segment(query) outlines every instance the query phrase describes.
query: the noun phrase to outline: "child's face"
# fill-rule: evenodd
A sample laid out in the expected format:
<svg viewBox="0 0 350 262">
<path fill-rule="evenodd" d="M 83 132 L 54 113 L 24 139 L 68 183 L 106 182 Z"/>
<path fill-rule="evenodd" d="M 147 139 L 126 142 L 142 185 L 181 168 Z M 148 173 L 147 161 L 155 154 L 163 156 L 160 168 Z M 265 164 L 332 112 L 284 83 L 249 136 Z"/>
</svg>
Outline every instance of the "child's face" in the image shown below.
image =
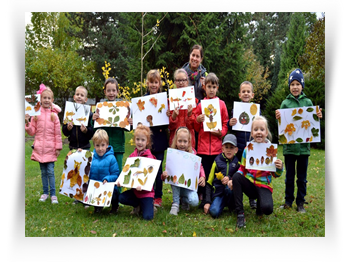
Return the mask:
<svg viewBox="0 0 350 262">
<path fill-rule="evenodd" d="M 213 83 L 209 82 L 205 84 L 205 90 L 208 98 L 210 99 L 215 97 L 218 89 L 218 85 L 217 85 Z"/>
<path fill-rule="evenodd" d="M 139 152 L 145 150 L 147 145 L 147 138 L 145 134 L 139 133 L 137 134 L 135 134 L 135 142 L 136 148 Z"/>
<path fill-rule="evenodd" d="M 238 150 L 238 147 L 236 147 L 233 145 L 229 143 L 224 143 L 226 144 L 222 145 L 222 151 L 226 157 L 227 158 L 231 160 L 233 159 Z"/>
<path fill-rule="evenodd" d="M 118 94 L 118 93 L 117 89 L 116 84 L 110 83 L 108 83 L 105 88 L 104 93 L 108 101 L 115 101 Z"/>
<path fill-rule="evenodd" d="M 301 95 L 302 90 L 302 86 L 297 80 L 293 80 L 290 85 L 290 90 L 291 94 L 295 97 L 299 97 L 300 93 Z"/>
<path fill-rule="evenodd" d="M 197 70 L 197 69 L 201 63 L 202 62 L 202 58 L 200 52 L 200 50 L 198 49 L 193 49 L 193 50 L 190 55 L 190 67 L 193 71 Z"/>
<path fill-rule="evenodd" d="M 150 81 L 147 81 L 148 85 L 148 88 L 151 95 L 154 94 L 158 93 L 158 92 L 160 88 L 160 81 L 156 80 L 158 79 L 154 79 Z"/>
<path fill-rule="evenodd" d="M 41 97 L 41 106 L 44 108 L 50 108 L 52 104 L 53 100 L 52 94 L 49 92 L 42 92 Z"/>
<path fill-rule="evenodd" d="M 76 103 L 82 104 L 85 104 L 87 101 L 88 100 L 87 95 L 85 90 L 81 88 L 77 88 L 79 89 L 76 89 L 75 96 L 74 94 L 73 98 Z"/>
<path fill-rule="evenodd" d="M 189 146 L 189 134 L 186 132 L 179 130 L 177 134 L 177 138 L 176 145 L 177 149 L 183 151 L 187 151 L 187 150 Z"/>
<path fill-rule="evenodd" d="M 177 88 L 187 87 L 188 85 L 187 75 L 184 75 L 186 74 L 181 72 L 179 73 L 175 76 L 175 83 Z"/>
<path fill-rule="evenodd" d="M 107 141 L 100 141 L 95 143 L 94 142 L 94 147 L 96 151 L 96 152 L 99 156 L 103 156 L 105 154 L 109 144 L 108 145 Z"/>
<path fill-rule="evenodd" d="M 250 102 L 250 101 L 254 96 L 254 92 L 253 94 L 252 87 L 248 84 L 243 84 L 240 89 L 239 95 L 239 99 L 240 98 L 242 102 Z"/>
<path fill-rule="evenodd" d="M 251 135 L 253 138 L 255 142 L 260 143 L 265 142 L 265 140 L 268 134 L 268 131 L 266 127 L 266 123 L 264 121 L 260 120 L 257 120 L 253 122 L 252 127 Z"/>
</svg>

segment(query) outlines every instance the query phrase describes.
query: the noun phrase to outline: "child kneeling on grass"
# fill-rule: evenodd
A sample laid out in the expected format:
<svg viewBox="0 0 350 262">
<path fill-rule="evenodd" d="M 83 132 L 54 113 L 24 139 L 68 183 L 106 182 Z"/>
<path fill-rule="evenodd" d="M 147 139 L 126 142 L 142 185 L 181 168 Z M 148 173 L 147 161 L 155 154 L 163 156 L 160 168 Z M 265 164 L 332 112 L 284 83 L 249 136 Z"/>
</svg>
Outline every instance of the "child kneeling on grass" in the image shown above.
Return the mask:
<svg viewBox="0 0 350 262">
<path fill-rule="evenodd" d="M 117 161 L 114 155 L 113 147 L 109 143 L 109 139 L 108 135 L 106 131 L 102 129 L 97 129 L 92 139 L 94 147 L 93 156 L 91 165 L 90 174 L 89 178 L 93 180 L 99 181 L 104 183 L 109 182 L 115 182 L 119 176 L 120 172 Z M 117 186 L 115 186 L 114 189 L 111 202 L 112 208 L 110 213 L 116 213 L 118 209 L 119 205 L 118 203 L 119 193 Z M 99 213 L 102 211 L 103 207 L 95 207 L 95 213 Z"/>
</svg>

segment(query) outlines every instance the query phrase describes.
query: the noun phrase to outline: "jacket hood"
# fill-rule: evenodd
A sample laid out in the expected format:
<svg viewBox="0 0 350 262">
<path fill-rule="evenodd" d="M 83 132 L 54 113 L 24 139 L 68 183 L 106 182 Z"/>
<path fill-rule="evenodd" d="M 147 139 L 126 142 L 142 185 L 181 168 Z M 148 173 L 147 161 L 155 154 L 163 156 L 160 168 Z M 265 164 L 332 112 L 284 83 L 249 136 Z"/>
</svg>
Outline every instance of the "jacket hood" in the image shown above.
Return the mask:
<svg viewBox="0 0 350 262">
<path fill-rule="evenodd" d="M 102 159 L 109 155 L 114 155 L 114 151 L 112 146 L 110 144 L 107 148 L 106 152 L 103 156 L 99 156 L 94 148 L 94 151 L 93 149 L 94 157 L 96 157 L 98 159 Z"/>
</svg>

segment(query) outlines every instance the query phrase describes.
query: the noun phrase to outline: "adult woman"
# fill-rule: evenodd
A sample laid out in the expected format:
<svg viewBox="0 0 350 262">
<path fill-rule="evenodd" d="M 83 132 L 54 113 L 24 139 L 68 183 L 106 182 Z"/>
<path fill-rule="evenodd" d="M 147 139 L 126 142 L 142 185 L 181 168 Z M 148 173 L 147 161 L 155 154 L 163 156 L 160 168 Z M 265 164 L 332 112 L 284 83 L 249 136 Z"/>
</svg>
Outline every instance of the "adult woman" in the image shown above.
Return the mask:
<svg viewBox="0 0 350 262">
<path fill-rule="evenodd" d="M 203 48 L 199 45 L 195 45 L 190 49 L 189 61 L 181 68 L 185 69 L 188 75 L 189 79 L 190 80 L 189 85 L 193 85 L 195 89 L 195 96 L 198 100 L 199 103 L 205 96 L 205 92 L 202 88 L 202 81 L 204 81 L 204 78 L 207 74 L 206 69 L 201 63 L 203 59 Z"/>
</svg>

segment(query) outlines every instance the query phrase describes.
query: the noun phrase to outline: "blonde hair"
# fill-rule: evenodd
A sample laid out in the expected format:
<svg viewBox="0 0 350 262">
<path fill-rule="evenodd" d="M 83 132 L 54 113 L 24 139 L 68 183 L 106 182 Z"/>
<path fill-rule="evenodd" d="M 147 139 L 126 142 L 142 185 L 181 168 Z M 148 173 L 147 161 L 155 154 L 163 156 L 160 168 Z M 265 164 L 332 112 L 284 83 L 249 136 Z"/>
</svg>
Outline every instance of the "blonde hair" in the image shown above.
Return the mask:
<svg viewBox="0 0 350 262">
<path fill-rule="evenodd" d="M 159 90 L 158 92 L 162 92 L 162 82 L 160 74 L 158 70 L 157 69 L 153 69 L 151 70 L 147 73 L 146 79 L 147 89 L 147 90 L 149 93 L 148 82 L 150 82 L 155 80 L 159 80 L 158 81 L 160 85 Z"/>
<path fill-rule="evenodd" d="M 188 128 L 186 127 L 180 127 L 176 130 L 171 146 L 171 148 L 177 149 L 177 141 L 178 133 L 180 132 L 184 132 L 188 134 L 188 149 L 187 147 L 186 152 L 192 153 L 193 151 L 192 149 L 191 134 Z"/>
<path fill-rule="evenodd" d="M 109 137 L 107 133 L 104 129 L 97 129 L 94 134 L 92 138 L 93 144 L 95 145 L 96 143 L 107 142 L 105 143 L 109 144 Z"/>
<path fill-rule="evenodd" d="M 47 86 L 45 87 L 47 88 L 43 90 L 41 94 L 41 97 L 44 92 L 48 92 L 52 95 L 51 96 L 53 100 L 54 96 L 52 89 Z M 56 118 L 55 115 L 55 113 L 53 112 L 51 112 L 51 114 L 50 118 L 52 122 L 54 122 Z M 34 121 L 37 121 L 37 116 L 34 116 Z M 50 109 L 52 110 L 52 108 Z"/>
<path fill-rule="evenodd" d="M 87 98 L 88 94 L 87 88 L 86 88 L 83 86 L 79 86 L 74 90 L 77 91 L 79 89 L 83 89 L 86 95 Z"/>
<path fill-rule="evenodd" d="M 136 143 L 135 138 L 137 134 L 141 134 L 145 135 L 147 139 L 147 143 L 146 148 L 149 149 L 152 147 L 152 140 L 151 138 L 152 132 L 149 127 L 146 126 L 140 123 L 140 125 L 139 123 L 134 131 L 134 138 L 133 138 L 135 145 Z"/>
<path fill-rule="evenodd" d="M 256 116 L 252 122 L 251 129 L 251 133 L 253 130 L 254 122 L 259 121 L 263 121 L 265 123 L 266 129 L 268 133 L 267 137 L 271 142 L 272 138 L 272 135 L 269 129 L 268 123 L 267 119 L 263 116 Z M 252 138 L 251 135 L 250 137 Z"/>
</svg>

